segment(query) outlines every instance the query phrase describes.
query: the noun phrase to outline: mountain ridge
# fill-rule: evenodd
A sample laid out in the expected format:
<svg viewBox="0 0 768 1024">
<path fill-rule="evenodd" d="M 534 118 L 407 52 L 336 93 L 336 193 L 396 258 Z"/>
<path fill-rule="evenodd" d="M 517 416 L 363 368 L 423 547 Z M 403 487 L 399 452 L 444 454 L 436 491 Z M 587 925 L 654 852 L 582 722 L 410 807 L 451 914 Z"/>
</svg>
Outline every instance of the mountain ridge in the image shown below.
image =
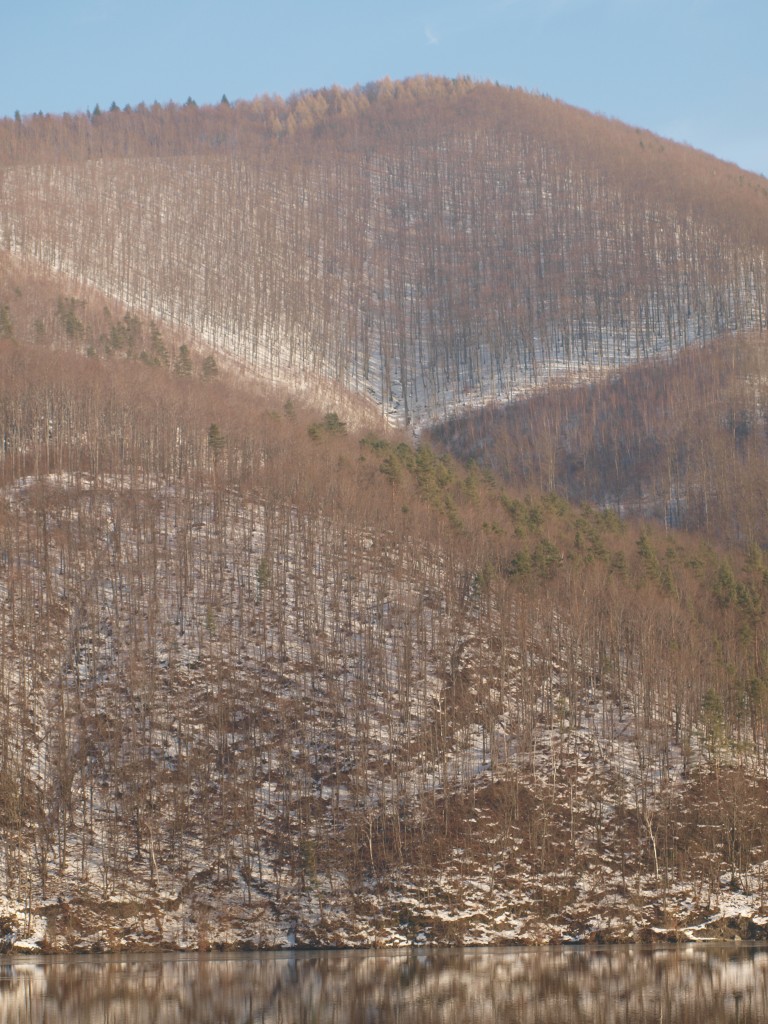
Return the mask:
<svg viewBox="0 0 768 1024">
<path fill-rule="evenodd" d="M 327 91 L 202 110 L 186 107 L 75 118 L 50 125 L 46 163 L 46 125 L 32 124 L 34 167 L 12 161 L 2 173 L 4 247 L 13 255 L 47 265 L 203 342 L 256 375 L 292 383 L 308 372 L 369 398 L 393 424 L 419 426 L 469 406 L 507 400 L 558 376 L 587 375 L 735 331 L 765 327 L 768 193 L 763 179 L 638 130 L 521 91 L 463 81 L 419 79 L 345 91 Z M 138 154 L 159 134 L 172 142 L 163 158 L 91 157 L 92 138 L 122 139 L 134 120 L 145 128 L 126 136 Z M 69 125 L 86 133 L 75 158 L 57 161 L 57 131 Z M 25 123 L 5 125 L 6 135 L 28 131 Z"/>
</svg>

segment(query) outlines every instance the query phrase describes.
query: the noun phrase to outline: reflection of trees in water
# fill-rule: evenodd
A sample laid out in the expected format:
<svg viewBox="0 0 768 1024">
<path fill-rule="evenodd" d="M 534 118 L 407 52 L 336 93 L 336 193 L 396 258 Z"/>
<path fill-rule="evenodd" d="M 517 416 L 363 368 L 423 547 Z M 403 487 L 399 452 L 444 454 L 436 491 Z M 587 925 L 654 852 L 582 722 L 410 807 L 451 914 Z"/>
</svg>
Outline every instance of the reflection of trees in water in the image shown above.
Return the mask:
<svg viewBox="0 0 768 1024">
<path fill-rule="evenodd" d="M 149 1024 L 250 1024 L 377 1022 L 381 1024 L 457 1024 L 472 1021 L 517 1021 L 523 1024 L 567 1024 L 584 1020 L 601 1024 L 671 1020 L 701 1024 L 765 1021 L 768 1010 L 768 950 L 755 947 L 683 947 L 675 950 L 623 947 L 608 949 L 489 950 L 456 952 L 271 954 L 229 957 L 188 956 L 68 959 L 45 962 L 17 962 L 0 965 L 0 1024 L 79 1022 L 83 1024 Z"/>
</svg>

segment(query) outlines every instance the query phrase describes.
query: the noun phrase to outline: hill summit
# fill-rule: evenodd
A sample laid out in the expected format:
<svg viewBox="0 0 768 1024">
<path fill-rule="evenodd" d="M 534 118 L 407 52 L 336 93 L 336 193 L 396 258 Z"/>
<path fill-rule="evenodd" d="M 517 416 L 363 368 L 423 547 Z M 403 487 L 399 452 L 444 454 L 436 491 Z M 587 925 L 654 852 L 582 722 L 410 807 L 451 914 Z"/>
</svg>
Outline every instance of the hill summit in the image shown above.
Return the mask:
<svg viewBox="0 0 768 1024">
<path fill-rule="evenodd" d="M 320 392 L 331 382 L 370 400 L 390 422 L 415 426 L 491 400 L 504 401 L 554 378 L 581 378 L 734 331 L 765 326 L 767 313 L 768 191 L 765 180 L 683 146 L 543 97 L 465 79 L 418 78 L 399 83 L 385 81 L 351 90 L 332 89 L 205 108 L 174 105 L 60 118 L 36 117 L 0 124 L 0 237 L 7 252 L 117 299 L 134 311 L 186 330 L 198 341 L 260 377 Z"/>
</svg>

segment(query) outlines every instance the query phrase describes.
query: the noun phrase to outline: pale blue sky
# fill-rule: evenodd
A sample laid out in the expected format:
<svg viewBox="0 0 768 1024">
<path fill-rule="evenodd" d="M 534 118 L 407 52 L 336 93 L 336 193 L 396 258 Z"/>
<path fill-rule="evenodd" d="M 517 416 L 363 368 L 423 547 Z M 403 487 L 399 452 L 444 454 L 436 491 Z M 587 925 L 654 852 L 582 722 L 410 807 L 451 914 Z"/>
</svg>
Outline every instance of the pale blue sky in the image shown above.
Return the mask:
<svg viewBox="0 0 768 1024">
<path fill-rule="evenodd" d="M 417 74 L 465 75 L 535 90 L 690 144 L 768 176 L 768 0 L 381 0 L 128 0 L 9 0 L 0 20 L 4 36 L 0 64 L 0 117 L 42 111 L 56 113 L 158 100 L 217 102 L 224 93 L 232 100 L 270 93 L 282 95 L 335 83 L 344 86 Z"/>
</svg>

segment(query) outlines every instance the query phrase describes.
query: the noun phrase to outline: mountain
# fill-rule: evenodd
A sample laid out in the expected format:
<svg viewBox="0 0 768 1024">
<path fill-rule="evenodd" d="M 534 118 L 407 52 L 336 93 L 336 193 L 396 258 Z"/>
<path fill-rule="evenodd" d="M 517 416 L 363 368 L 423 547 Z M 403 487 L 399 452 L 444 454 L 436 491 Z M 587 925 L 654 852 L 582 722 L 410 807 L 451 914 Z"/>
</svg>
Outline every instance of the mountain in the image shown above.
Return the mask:
<svg viewBox="0 0 768 1024">
<path fill-rule="evenodd" d="M 766 936 L 768 567 L 762 521 L 765 369 L 761 346 L 763 181 L 701 155 L 535 96 L 467 82 L 420 80 L 206 109 L 156 108 L 2 124 L 0 295 L 0 940 L 14 950 L 454 944 Z M 520 389 L 514 405 L 444 422 L 428 444 L 427 421 Z"/>
<path fill-rule="evenodd" d="M 469 406 L 507 400 L 551 379 L 589 376 L 734 331 L 765 327 L 768 188 L 765 179 L 652 135 L 525 92 L 464 80 L 414 79 L 345 91 L 336 89 L 210 108 L 158 107 L 57 118 L 36 117 L 0 124 L 0 237 L 6 252 L 124 302 L 132 311 L 183 330 L 250 373 L 316 392 L 330 381 L 367 398 L 394 424 L 419 426 Z"/>
</svg>

